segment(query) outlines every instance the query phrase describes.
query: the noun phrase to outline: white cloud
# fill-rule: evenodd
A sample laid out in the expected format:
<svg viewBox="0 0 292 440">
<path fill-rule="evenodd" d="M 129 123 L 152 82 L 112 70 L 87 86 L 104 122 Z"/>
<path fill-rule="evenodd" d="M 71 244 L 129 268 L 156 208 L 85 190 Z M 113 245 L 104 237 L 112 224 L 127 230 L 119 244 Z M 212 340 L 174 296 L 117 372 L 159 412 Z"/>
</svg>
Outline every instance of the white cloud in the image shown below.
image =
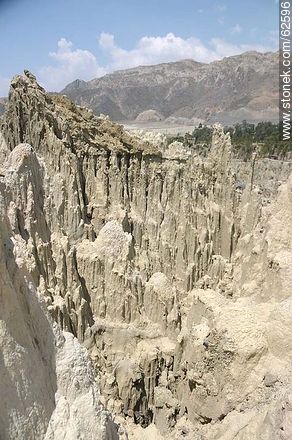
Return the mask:
<svg viewBox="0 0 292 440">
<path fill-rule="evenodd" d="M 240 34 L 242 31 L 242 27 L 238 24 L 236 24 L 236 25 L 232 27 L 230 31 L 231 31 L 231 34 Z"/>
<path fill-rule="evenodd" d="M 127 50 L 121 48 L 116 44 L 113 34 L 102 33 L 99 39 L 99 44 L 109 58 L 109 65 L 106 70 L 121 69 L 146 64 L 151 64 L 174 61 L 181 59 L 191 58 L 201 62 L 209 62 L 220 59 L 224 57 L 242 53 L 246 51 L 255 50 L 262 52 L 272 50 L 271 47 L 256 44 L 252 45 L 243 44 L 239 45 L 231 44 L 220 38 L 213 38 L 208 45 L 203 44 L 198 38 L 192 37 L 185 39 L 175 36 L 172 32 L 163 37 L 145 37 L 141 38 L 133 49 Z"/>
<path fill-rule="evenodd" d="M 239 54 L 244 52 L 251 51 L 265 52 L 273 50 L 271 47 L 261 45 L 257 44 L 248 44 L 234 45 L 229 43 L 222 39 L 216 38 L 211 39 L 211 44 L 214 49 L 214 50 L 217 55 L 217 59 L 221 59 L 227 56 L 231 56 Z"/>
<path fill-rule="evenodd" d="M 102 33 L 99 39 L 99 44 L 110 60 L 110 69 L 119 69 L 146 64 L 151 64 L 174 61 L 181 59 L 192 58 L 198 61 L 204 62 L 208 62 L 216 59 L 217 57 L 215 52 L 204 45 L 198 38 L 192 37 L 186 39 L 176 36 L 171 32 L 164 36 L 152 37 L 146 36 L 140 39 L 134 48 L 130 50 L 126 50 L 119 47 L 116 43 L 113 34 Z"/>
<path fill-rule="evenodd" d="M 200 62 L 210 62 L 251 50 L 263 52 L 276 49 L 270 38 L 270 46 L 240 44 L 242 45 L 235 45 L 219 38 L 214 38 L 206 44 L 196 37 L 183 38 L 170 33 L 164 36 L 143 36 L 132 49 L 126 50 L 117 44 L 112 34 L 102 33 L 99 38 L 99 47 L 104 53 L 107 59 L 106 65 L 101 66 L 92 52 L 84 49 L 74 48 L 72 43 L 63 37 L 58 41 L 57 50 L 49 54 L 52 63 L 40 69 L 37 73 L 38 80 L 48 91 L 59 91 L 76 78 L 87 80 L 98 77 L 114 70 L 173 61 L 190 58 Z M 9 80 L 0 76 L 0 96 L 7 95 Z M 275 37 L 271 32 L 270 37 Z"/>
<path fill-rule="evenodd" d="M 53 90 L 58 91 L 72 81 L 78 78 L 85 80 L 91 79 L 95 77 L 101 76 L 106 73 L 105 69 L 99 65 L 95 56 L 92 52 L 82 49 L 73 49 L 73 43 L 62 37 L 58 42 L 58 48 L 56 52 L 52 52 L 48 55 L 55 61 L 53 65 L 43 67 L 40 71 L 39 76 L 40 82 L 49 90 Z"/>
</svg>

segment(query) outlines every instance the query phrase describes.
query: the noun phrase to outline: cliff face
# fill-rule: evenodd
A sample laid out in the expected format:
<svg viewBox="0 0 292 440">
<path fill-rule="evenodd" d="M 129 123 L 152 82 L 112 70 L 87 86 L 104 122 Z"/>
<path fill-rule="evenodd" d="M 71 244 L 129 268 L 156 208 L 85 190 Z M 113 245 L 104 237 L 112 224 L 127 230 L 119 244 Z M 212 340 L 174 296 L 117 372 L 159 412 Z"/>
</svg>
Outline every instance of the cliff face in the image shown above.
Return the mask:
<svg viewBox="0 0 292 440">
<path fill-rule="evenodd" d="M 40 233 L 39 241 L 44 249 L 49 246 L 50 235 L 43 212 L 44 202 L 44 194 L 42 185 L 43 169 L 31 147 L 27 144 L 20 144 L 12 151 L 3 167 L 5 175 L 1 174 L 0 181 L 0 234 L 1 240 L 0 263 L 0 343 L 1 347 L 0 382 L 1 401 L 0 406 L 0 439 L 40 439 L 53 440 L 62 438 L 113 439 L 119 438 L 116 426 L 102 406 L 92 367 L 88 355 L 71 333 L 61 331 L 49 315 L 43 297 L 40 293 L 40 284 L 35 281 L 35 271 L 38 264 L 38 259 L 33 243 Z"/>
<path fill-rule="evenodd" d="M 286 439 L 290 438 L 290 380 L 292 339 L 289 333 L 292 325 L 290 307 L 291 210 L 291 179 L 282 185 L 279 196 L 270 204 L 279 184 L 277 176 L 265 187 L 265 179 L 271 170 L 262 162 L 256 166 L 262 171 L 251 178 L 251 169 L 241 169 L 245 185 L 240 183 L 231 168 L 230 141 L 219 126 L 215 126 L 211 154 L 204 160 L 174 145 L 154 144 L 132 136 L 106 118 L 98 118 L 62 97 L 49 97 L 37 84 L 34 77 L 28 72 L 13 81 L 5 115 L 1 122 L 0 152 L 6 161 L 2 171 L 1 192 L 6 235 L 12 238 L 21 257 L 25 278 L 46 304 L 45 308 L 64 331 L 74 356 L 81 360 L 84 353 L 69 333 L 77 337 L 91 355 L 104 404 L 110 411 L 123 418 L 128 425 L 130 438 L 157 438 L 163 436 L 192 439 Z M 50 389 L 51 398 L 39 404 L 45 413 L 39 435 L 43 435 L 56 405 L 54 398 L 58 386 L 54 380 Z M 60 367 L 49 366 L 41 374 L 64 373 L 61 353 Z M 34 313 L 24 320 L 39 323 L 41 313 Z M 50 342 L 38 342 L 56 351 L 53 335 Z M 110 420 L 100 425 L 111 431 L 113 436 L 114 428 Z M 282 164 L 281 175 L 287 178 L 290 166 Z M 49 431 L 52 439 L 57 431 L 53 423 Z M 72 382 L 66 385 L 66 392 L 71 393 Z M 82 390 L 95 385 L 87 381 Z M 44 310 L 42 321 L 50 322 Z M 39 383 L 49 383 L 40 374 Z M 53 354 L 44 353 L 53 363 Z M 16 396 L 15 401 L 23 401 L 24 396 Z M 17 283 L 13 281 L 14 291 L 18 292 Z M 103 417 L 101 408 L 95 417 Z M 86 419 L 95 420 L 91 412 Z"/>
<path fill-rule="evenodd" d="M 0 96 L 0 115 L 2 115 L 4 113 L 5 109 L 5 104 L 7 100 L 5 99 L 7 98 L 1 98 Z"/>
</svg>

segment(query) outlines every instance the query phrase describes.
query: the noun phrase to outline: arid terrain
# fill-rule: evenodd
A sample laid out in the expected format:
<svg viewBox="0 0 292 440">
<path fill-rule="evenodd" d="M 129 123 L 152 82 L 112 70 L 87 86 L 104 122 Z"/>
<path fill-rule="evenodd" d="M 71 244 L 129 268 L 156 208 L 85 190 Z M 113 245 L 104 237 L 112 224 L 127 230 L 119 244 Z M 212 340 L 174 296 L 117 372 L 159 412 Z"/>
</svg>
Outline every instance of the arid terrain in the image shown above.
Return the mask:
<svg viewBox="0 0 292 440">
<path fill-rule="evenodd" d="M 91 110 L 77 106 L 64 96 L 47 94 L 29 71 L 13 79 L 5 112 L 0 121 L 0 232 L 1 236 L 0 271 L 0 337 L 1 351 L 0 374 L 0 439 L 77 440 L 127 440 L 288 440 L 292 438 L 292 291 L 292 163 L 253 156 L 251 160 L 243 162 L 232 157 L 230 137 L 215 123 L 211 151 L 206 158 L 176 142 L 168 144 L 163 135 L 134 135 L 104 116 L 96 117 Z M 186 69 L 206 69 L 187 62 Z"/>
<path fill-rule="evenodd" d="M 1 116 L 4 112 L 5 108 L 5 104 L 7 101 L 7 99 L 5 98 L 0 98 L 0 114 Z"/>
<path fill-rule="evenodd" d="M 163 129 L 172 127 L 186 131 L 185 127 L 197 125 L 199 122 L 208 123 L 220 122 L 224 124 L 232 124 L 244 120 L 255 122 L 265 120 L 278 121 L 278 53 L 269 53 L 247 52 L 240 55 L 229 57 L 208 64 L 187 60 L 150 66 L 144 66 L 115 72 L 87 82 L 78 80 L 70 84 L 61 92 L 78 104 L 91 108 L 96 115 L 103 114 L 108 115 L 114 120 L 140 128 L 147 129 L 154 127 Z"/>
</svg>

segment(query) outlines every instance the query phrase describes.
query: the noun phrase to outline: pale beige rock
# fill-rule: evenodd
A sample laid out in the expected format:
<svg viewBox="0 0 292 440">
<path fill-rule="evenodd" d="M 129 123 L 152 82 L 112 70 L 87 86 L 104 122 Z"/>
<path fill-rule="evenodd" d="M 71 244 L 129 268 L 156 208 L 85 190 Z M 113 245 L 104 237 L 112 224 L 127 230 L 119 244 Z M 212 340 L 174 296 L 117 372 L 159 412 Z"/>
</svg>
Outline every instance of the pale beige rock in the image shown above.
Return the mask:
<svg viewBox="0 0 292 440">
<path fill-rule="evenodd" d="M 32 246 L 30 234 L 34 226 L 39 227 L 39 232 L 45 234 L 43 218 L 34 216 L 41 203 L 41 193 L 37 187 L 37 180 L 40 176 L 41 167 L 29 144 L 21 144 L 16 147 L 10 155 L 5 167 L 5 176 L 0 185 L 0 233 L 1 239 L 0 262 L 0 335 L 1 353 L 0 376 L 0 435 L 1 439 L 86 439 L 119 439 L 118 428 L 100 402 L 100 396 L 94 377 L 93 367 L 86 351 L 71 333 L 62 333 L 47 312 L 43 296 L 39 296 L 33 277 L 37 264 L 30 252 Z"/>
<path fill-rule="evenodd" d="M 31 430 L 39 416 L 38 435 L 50 439 L 61 438 L 67 426 L 73 438 L 81 438 L 86 429 L 93 435 L 95 425 L 104 436 L 105 425 L 113 429 L 112 421 L 106 424 L 92 375 L 90 381 L 84 352 L 68 332 L 77 337 L 92 358 L 104 405 L 125 422 L 130 438 L 224 440 L 278 440 L 291 438 L 291 376 L 292 330 L 290 285 L 291 279 L 292 178 L 285 181 L 291 170 L 290 164 L 256 161 L 253 177 L 251 164 L 240 164 L 232 159 L 230 139 L 219 125 L 215 126 L 211 151 L 207 158 L 191 155 L 177 144 L 166 148 L 165 138 L 132 136 L 107 118 L 94 116 L 85 109 L 78 108 L 63 97 L 48 97 L 29 74 L 14 79 L 6 112 L 1 122 L 3 152 L 7 159 L 0 182 L 2 211 L 5 218 L 5 235 L 9 252 L 17 249 L 14 261 L 44 300 L 48 311 L 65 333 L 64 347 L 54 352 L 54 335 L 49 343 L 45 331 L 44 355 L 49 357 L 52 349 L 58 366 L 49 370 L 55 372 L 55 388 L 40 394 L 22 384 L 19 395 L 11 396 L 11 407 L 16 408 L 9 430 L 18 425 L 17 409 L 26 398 L 39 408 L 27 429 Z M 26 333 L 17 328 L 23 320 L 42 329 L 41 315 L 26 316 L 19 304 L 17 326 L 10 315 L 11 329 L 24 337 Z M 40 369 L 35 379 L 39 387 L 51 386 L 46 371 Z M 10 343 L 3 328 L 1 342 L 5 343 L 7 360 L 12 356 L 11 346 L 17 348 L 13 338 Z M 43 365 L 37 349 L 32 362 Z M 29 362 L 22 368 L 29 373 L 32 366 Z M 81 377 L 79 385 L 73 380 L 75 375 Z"/>
</svg>

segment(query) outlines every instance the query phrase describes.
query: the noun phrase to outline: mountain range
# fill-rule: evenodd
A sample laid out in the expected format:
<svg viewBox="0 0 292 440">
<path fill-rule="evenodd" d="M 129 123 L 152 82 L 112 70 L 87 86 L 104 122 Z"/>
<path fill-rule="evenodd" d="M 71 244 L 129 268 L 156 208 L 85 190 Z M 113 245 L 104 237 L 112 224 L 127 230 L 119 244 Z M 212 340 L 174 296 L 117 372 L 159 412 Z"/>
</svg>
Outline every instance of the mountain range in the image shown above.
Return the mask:
<svg viewBox="0 0 292 440">
<path fill-rule="evenodd" d="M 77 104 L 91 108 L 95 114 L 105 114 L 110 116 L 113 120 L 123 122 L 134 122 L 141 125 L 156 122 L 161 122 L 165 124 L 205 122 L 235 123 L 244 120 L 255 122 L 263 120 L 278 120 L 278 53 L 260 53 L 253 51 L 239 55 L 228 57 L 208 64 L 200 63 L 190 59 L 151 66 L 142 66 L 114 72 L 87 82 L 78 79 L 66 86 L 61 93 L 66 95 Z"/>
</svg>

